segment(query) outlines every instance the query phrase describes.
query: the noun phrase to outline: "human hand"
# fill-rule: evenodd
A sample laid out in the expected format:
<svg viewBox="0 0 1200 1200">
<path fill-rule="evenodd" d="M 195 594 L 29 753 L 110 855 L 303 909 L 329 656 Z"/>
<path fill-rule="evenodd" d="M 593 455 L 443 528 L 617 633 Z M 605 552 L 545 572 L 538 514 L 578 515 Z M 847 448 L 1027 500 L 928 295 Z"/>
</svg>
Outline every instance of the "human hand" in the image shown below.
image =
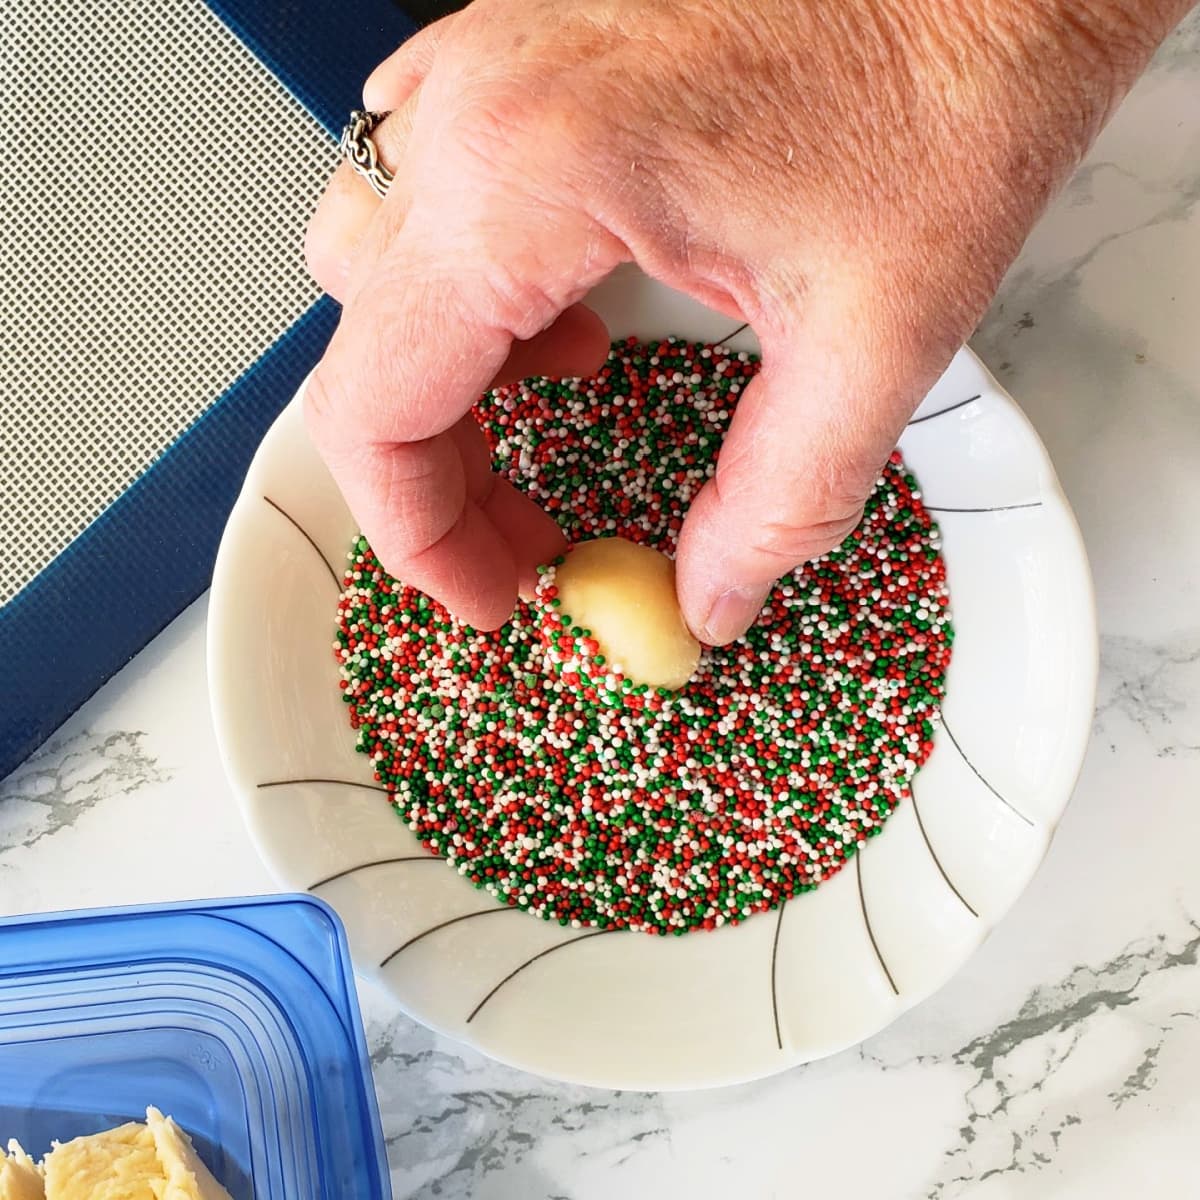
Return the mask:
<svg viewBox="0 0 1200 1200">
<path fill-rule="evenodd" d="M 533 568 L 562 544 L 551 520 L 488 470 L 486 448 L 469 408 L 497 378 L 593 372 L 607 348 L 604 328 L 577 302 L 619 262 L 633 260 L 654 277 L 755 328 L 765 365 L 736 410 L 713 479 L 696 498 L 682 532 L 676 568 L 680 599 L 688 623 L 703 640 L 722 644 L 745 631 L 776 577 L 838 543 L 857 523 L 865 498 L 911 411 L 970 332 L 1033 222 L 1171 26 L 1190 6 L 1182 0 L 1013 0 L 822 3 L 818 0 L 481 0 L 416 36 L 376 70 L 363 93 L 368 108 L 397 110 L 373 135 L 397 180 L 383 203 L 343 164 L 311 224 L 307 247 L 313 275 L 345 305 L 342 323 L 308 389 L 308 426 L 367 536 L 387 569 L 439 598 L 464 620 L 487 629 L 506 621 Z"/>
</svg>

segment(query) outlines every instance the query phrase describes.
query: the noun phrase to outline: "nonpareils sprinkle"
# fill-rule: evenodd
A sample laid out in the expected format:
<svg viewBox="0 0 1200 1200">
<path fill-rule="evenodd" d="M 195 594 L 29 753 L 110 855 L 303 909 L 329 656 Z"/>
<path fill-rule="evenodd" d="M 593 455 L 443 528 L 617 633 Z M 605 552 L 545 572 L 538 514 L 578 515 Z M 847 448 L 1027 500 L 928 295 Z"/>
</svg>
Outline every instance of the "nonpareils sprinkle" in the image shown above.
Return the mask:
<svg viewBox="0 0 1200 1200">
<path fill-rule="evenodd" d="M 490 634 L 459 624 L 437 603 L 384 573 L 362 537 L 353 544 L 338 609 L 335 649 L 351 723 L 398 812 L 426 848 L 500 901 L 563 924 L 666 934 L 736 923 L 829 879 L 883 825 L 931 750 L 953 638 L 939 534 L 897 452 L 882 471 L 859 527 L 838 549 L 798 569 L 776 586 L 755 625 L 733 646 L 706 649 L 698 673 L 680 693 L 659 693 L 596 669 L 563 669 L 587 657 L 586 631 L 567 626 L 542 603 L 522 603 L 510 623 Z M 585 380 L 536 379 L 488 392 L 475 410 L 492 448 L 494 468 L 555 516 L 571 541 L 616 534 L 672 553 L 689 503 L 710 475 L 739 395 L 758 371 L 757 359 L 728 349 L 669 339 L 658 344 L 616 343 L 597 378 Z"/>
</svg>

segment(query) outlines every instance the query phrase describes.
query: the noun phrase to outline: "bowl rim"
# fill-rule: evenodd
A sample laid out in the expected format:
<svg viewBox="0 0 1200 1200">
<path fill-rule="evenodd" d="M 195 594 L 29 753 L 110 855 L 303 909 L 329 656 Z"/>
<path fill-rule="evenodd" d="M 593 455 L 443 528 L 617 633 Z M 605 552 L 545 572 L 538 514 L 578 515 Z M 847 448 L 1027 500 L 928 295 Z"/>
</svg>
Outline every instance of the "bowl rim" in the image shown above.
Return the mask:
<svg viewBox="0 0 1200 1200">
<path fill-rule="evenodd" d="M 766 1066 L 741 1073 L 725 1071 L 708 1083 L 682 1082 L 649 1074 L 643 1079 L 585 1077 L 572 1070 L 557 1074 L 490 1045 L 483 1045 L 425 1013 L 415 1015 L 381 969 L 355 958 L 356 972 L 380 986 L 408 1014 L 438 1033 L 469 1045 L 497 1061 L 513 1067 L 584 1086 L 651 1091 L 672 1091 L 735 1085 L 769 1077 L 797 1065 L 834 1054 L 864 1041 L 940 989 L 967 962 L 1021 895 L 1042 863 L 1080 774 L 1090 738 L 1099 667 L 1099 655 L 1095 591 L 1082 534 L 1065 493 L 1033 425 L 1005 389 L 999 385 L 968 347 L 959 352 L 967 356 L 1000 400 L 1019 421 L 1038 455 L 1039 498 L 1063 523 L 1063 554 L 1074 558 L 1067 566 L 1081 586 L 1078 609 L 1069 614 L 1079 633 L 1080 660 L 1074 663 L 1080 706 L 1089 715 L 1072 729 L 1062 730 L 1066 758 L 1072 765 L 1069 781 L 1057 792 L 1054 807 L 1039 817 L 1040 843 L 1012 878 L 1019 881 L 1008 904 L 991 919 L 980 919 L 971 936 L 955 943 L 962 950 L 946 958 L 943 968 L 916 987 L 909 987 L 867 1027 L 854 1029 L 850 1036 L 808 1040 Z M 274 842 L 258 818 L 254 805 L 256 783 L 241 776 L 233 749 L 237 734 L 224 717 L 227 673 L 221 654 L 239 617 L 238 606 L 224 584 L 245 509 L 259 500 L 255 477 L 260 455 L 271 453 L 271 433 L 267 433 L 236 502 L 219 550 L 208 614 L 207 652 L 211 706 L 220 758 L 254 844 L 273 876 L 289 891 L 304 887 L 289 870 L 287 853 Z M 303 385 L 289 408 L 302 402 Z M 343 918 L 353 928 L 352 913 Z"/>
</svg>

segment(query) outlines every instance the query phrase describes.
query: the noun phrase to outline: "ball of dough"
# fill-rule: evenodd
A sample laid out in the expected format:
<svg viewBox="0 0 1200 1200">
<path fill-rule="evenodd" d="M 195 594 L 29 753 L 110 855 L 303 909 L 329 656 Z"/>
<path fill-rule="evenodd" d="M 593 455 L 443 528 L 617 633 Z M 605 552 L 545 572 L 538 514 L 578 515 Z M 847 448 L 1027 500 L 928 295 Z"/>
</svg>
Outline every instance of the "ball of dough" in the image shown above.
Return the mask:
<svg viewBox="0 0 1200 1200">
<path fill-rule="evenodd" d="M 635 683 L 675 690 L 684 686 L 698 667 L 702 647 L 687 628 L 677 601 L 674 562 L 657 550 L 621 538 L 611 537 L 578 543 L 555 570 L 555 581 L 561 612 L 569 615 L 573 626 L 589 629 L 611 667 Z"/>
</svg>

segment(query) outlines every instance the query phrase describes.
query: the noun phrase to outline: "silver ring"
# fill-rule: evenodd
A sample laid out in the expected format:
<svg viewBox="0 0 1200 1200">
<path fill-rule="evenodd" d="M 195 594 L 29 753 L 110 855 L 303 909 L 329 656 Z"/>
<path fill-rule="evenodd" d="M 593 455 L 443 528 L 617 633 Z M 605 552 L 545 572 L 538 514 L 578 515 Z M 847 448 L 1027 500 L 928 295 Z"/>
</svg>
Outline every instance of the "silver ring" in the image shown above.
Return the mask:
<svg viewBox="0 0 1200 1200">
<path fill-rule="evenodd" d="M 365 179 L 376 195 L 384 199 L 394 179 L 394 175 L 380 162 L 378 148 L 370 135 L 388 114 L 356 110 L 351 113 L 349 124 L 344 127 L 339 144 L 339 148 L 355 171 Z"/>
</svg>

